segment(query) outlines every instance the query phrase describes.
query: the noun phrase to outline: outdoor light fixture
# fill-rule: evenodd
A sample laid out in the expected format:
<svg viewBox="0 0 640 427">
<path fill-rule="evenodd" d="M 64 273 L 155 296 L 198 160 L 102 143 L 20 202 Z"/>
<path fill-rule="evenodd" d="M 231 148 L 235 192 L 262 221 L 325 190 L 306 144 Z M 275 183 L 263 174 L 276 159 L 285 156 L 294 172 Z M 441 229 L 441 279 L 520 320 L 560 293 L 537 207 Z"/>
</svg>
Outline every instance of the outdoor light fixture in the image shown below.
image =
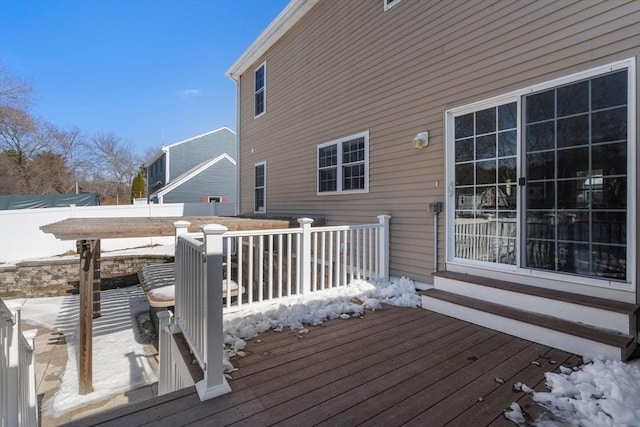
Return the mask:
<svg viewBox="0 0 640 427">
<path fill-rule="evenodd" d="M 413 142 L 413 148 L 416 149 L 421 149 L 427 146 L 429 141 L 429 134 L 428 130 L 423 132 L 419 133 L 414 137 Z"/>
</svg>

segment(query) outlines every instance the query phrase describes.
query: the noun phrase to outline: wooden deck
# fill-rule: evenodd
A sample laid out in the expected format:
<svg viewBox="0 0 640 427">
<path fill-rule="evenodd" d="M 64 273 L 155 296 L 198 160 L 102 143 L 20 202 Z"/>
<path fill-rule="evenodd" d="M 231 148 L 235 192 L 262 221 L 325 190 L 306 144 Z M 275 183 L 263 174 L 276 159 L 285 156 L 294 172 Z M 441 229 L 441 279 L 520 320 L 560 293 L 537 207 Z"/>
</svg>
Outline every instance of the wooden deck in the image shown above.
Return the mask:
<svg viewBox="0 0 640 427">
<path fill-rule="evenodd" d="M 524 411 L 535 417 L 544 412 L 526 394 L 513 390 L 513 383 L 522 382 L 539 391 L 545 390 L 544 373 L 565 366 L 576 366 L 582 360 L 574 355 L 425 310 L 384 306 L 381 310 L 366 313 L 363 317 L 346 320 L 334 320 L 319 326 L 308 327 L 309 333 L 303 334 L 287 331 L 279 333 L 270 331 L 248 342 L 246 356 L 233 362 L 239 369 L 231 375 L 232 393 L 201 403 L 193 387 L 148 401 L 100 414 L 71 423 L 76 426 L 95 425 L 123 426 L 246 425 L 250 426 L 281 425 L 296 426 L 319 425 L 333 426 L 376 425 L 455 426 L 514 425 L 503 417 L 503 412 L 514 401 L 519 402 Z"/>
</svg>

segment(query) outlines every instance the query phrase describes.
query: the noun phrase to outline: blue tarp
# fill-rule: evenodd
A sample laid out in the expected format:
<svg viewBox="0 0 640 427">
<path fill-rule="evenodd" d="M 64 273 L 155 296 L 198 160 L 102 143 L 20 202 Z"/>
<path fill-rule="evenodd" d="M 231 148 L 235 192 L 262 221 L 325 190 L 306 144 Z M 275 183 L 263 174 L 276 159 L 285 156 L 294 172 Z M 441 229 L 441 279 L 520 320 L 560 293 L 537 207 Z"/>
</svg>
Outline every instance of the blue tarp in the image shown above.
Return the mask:
<svg viewBox="0 0 640 427">
<path fill-rule="evenodd" d="M 82 193 L 78 194 L 57 194 L 35 195 L 0 195 L 0 210 L 29 209 L 57 207 L 64 207 L 72 204 L 78 206 L 94 206 L 99 205 L 99 199 L 96 193 Z"/>
</svg>

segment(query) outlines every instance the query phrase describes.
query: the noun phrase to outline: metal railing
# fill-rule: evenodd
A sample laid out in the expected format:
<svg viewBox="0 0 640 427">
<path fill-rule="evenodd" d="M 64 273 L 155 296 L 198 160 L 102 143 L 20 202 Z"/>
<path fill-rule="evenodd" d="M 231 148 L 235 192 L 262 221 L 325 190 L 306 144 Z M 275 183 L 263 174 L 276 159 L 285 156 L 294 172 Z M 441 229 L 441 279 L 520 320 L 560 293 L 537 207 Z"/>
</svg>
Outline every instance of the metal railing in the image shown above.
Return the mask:
<svg viewBox="0 0 640 427">
<path fill-rule="evenodd" d="M 35 330 L 20 332 L 20 312 L 10 310 L 0 298 L 0 423 L 1 427 L 24 426 L 38 426 L 38 415 L 35 377 L 34 350 L 33 342 L 36 332 Z"/>
</svg>

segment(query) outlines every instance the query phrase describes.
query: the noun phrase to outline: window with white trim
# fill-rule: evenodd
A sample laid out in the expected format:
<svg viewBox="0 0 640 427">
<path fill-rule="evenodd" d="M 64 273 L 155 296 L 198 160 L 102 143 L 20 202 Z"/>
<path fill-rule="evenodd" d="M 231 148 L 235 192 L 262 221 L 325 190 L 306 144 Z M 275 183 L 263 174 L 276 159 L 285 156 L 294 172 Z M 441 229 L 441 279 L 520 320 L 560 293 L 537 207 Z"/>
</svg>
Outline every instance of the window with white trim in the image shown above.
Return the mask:
<svg viewBox="0 0 640 427">
<path fill-rule="evenodd" d="M 266 162 L 263 162 L 255 164 L 254 169 L 254 211 L 262 213 L 266 212 Z"/>
<path fill-rule="evenodd" d="M 592 279 L 627 282 L 635 277 L 633 255 L 627 250 L 636 216 L 634 198 L 636 177 L 635 124 L 636 116 L 634 100 L 635 61 L 626 60 L 527 88 L 485 101 L 447 111 L 448 175 L 451 181 L 447 191 L 452 208 L 449 213 L 449 260 L 467 264 L 491 263 L 509 270 L 534 270 L 556 274 L 568 274 L 585 278 L 583 283 L 596 284 Z"/>
<path fill-rule="evenodd" d="M 317 194 L 332 194 L 339 193 L 368 192 L 368 165 L 369 135 L 368 131 L 321 144 L 317 146 L 317 166 L 318 170 L 317 181 Z"/>
<path fill-rule="evenodd" d="M 384 9 L 385 11 L 400 2 L 400 0 L 383 0 L 384 5 Z"/>
<path fill-rule="evenodd" d="M 266 112 L 266 61 L 256 69 L 254 73 L 255 78 L 254 95 L 254 116 L 257 117 Z"/>
</svg>

